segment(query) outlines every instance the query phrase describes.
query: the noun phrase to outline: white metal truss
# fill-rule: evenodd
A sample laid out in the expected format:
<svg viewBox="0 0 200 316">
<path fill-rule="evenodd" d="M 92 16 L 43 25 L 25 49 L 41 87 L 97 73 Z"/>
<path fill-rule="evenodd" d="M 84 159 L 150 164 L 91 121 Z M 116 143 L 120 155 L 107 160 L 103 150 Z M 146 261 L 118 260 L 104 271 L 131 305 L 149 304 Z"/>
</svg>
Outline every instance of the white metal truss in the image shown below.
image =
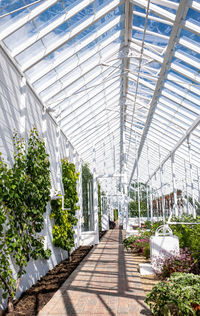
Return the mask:
<svg viewBox="0 0 200 316">
<path fill-rule="evenodd" d="M 200 28 L 197 15 L 200 11 L 199 1 L 181 0 L 112 0 L 108 1 L 86 0 L 79 0 L 70 4 L 65 0 L 46 0 L 33 6 L 28 6 L 22 15 L 17 12 L 10 14 L 10 22 L 5 19 L 5 27 L 0 24 L 0 39 L 2 47 L 15 65 L 26 82 L 46 109 L 50 112 L 65 134 L 86 161 L 92 165 L 93 149 L 95 144 L 97 172 L 102 172 L 105 158 L 107 174 L 124 174 L 129 180 L 129 186 L 139 170 L 140 180 L 146 182 L 151 178 L 151 183 L 159 188 L 160 182 L 155 178 L 162 168 L 166 181 L 170 182 L 171 170 L 170 157 L 175 154 L 173 166 L 178 168 L 176 180 L 187 179 L 187 169 L 189 174 L 191 164 L 194 168 L 192 177 L 197 177 L 200 172 L 199 154 L 200 142 L 200 64 L 199 60 L 200 44 L 198 40 L 200 33 Z M 20 32 L 25 34 L 24 41 L 10 43 Z M 187 153 L 187 139 L 192 133 L 192 141 L 190 145 L 190 157 Z M 191 183 L 191 191 L 198 190 L 197 184 Z M 124 179 L 120 176 L 116 183 L 124 184 Z M 152 159 L 147 158 L 147 151 Z M 106 150 L 105 156 L 102 149 Z M 138 168 L 142 168 L 142 174 Z M 7 11 L 5 17 L 9 16 Z"/>
</svg>

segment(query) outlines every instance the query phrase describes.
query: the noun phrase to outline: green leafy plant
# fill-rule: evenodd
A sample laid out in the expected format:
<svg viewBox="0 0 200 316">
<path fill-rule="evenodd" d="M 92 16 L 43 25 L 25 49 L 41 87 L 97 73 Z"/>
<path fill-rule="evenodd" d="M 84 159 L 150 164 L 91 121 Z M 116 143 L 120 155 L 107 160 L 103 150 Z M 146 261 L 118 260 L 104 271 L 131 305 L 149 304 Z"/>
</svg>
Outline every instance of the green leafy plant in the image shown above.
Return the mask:
<svg viewBox="0 0 200 316">
<path fill-rule="evenodd" d="M 53 236 L 53 244 L 56 246 L 68 251 L 69 253 L 74 246 L 74 227 L 77 223 L 77 219 L 75 215 L 76 210 L 80 208 L 77 206 L 78 198 L 78 194 L 76 189 L 77 181 L 80 174 L 76 172 L 74 163 L 69 163 L 66 158 L 62 160 L 62 178 L 64 190 L 64 209 L 62 203 L 62 196 L 60 195 L 56 200 L 52 200 L 51 203 L 52 210 L 51 214 L 51 218 L 54 219 L 54 224 L 52 232 Z"/>
<path fill-rule="evenodd" d="M 115 209 L 113 210 L 114 214 L 114 221 L 117 221 L 118 219 L 118 209 Z"/>
<path fill-rule="evenodd" d="M 131 250 L 131 246 L 138 238 L 138 236 L 134 235 L 132 235 L 128 237 L 123 240 L 123 245 L 127 251 Z"/>
<path fill-rule="evenodd" d="M 157 316 L 172 316 L 185 315 L 183 316 L 192 315 L 200 315 L 200 276 L 192 274 L 182 273 L 174 273 L 168 280 L 167 282 L 160 282 L 155 286 L 153 288 L 151 292 L 147 295 L 146 302 L 150 307 L 153 314 Z"/>
<path fill-rule="evenodd" d="M 40 138 L 35 127 L 30 133 L 26 150 L 25 141 L 15 133 L 14 138 L 14 144 L 15 150 L 13 167 L 9 168 L 2 159 L 0 162 L 0 203 L 1 201 L 0 213 L 0 283 L 3 290 L 3 296 L 5 299 L 8 295 L 8 305 L 9 311 L 13 311 L 13 300 L 19 287 L 21 276 L 26 273 L 25 268 L 28 262 L 31 258 L 35 260 L 39 258 L 48 259 L 51 253 L 49 249 L 44 250 L 44 244 L 43 237 L 38 234 L 44 228 L 44 218 L 43 216 L 46 211 L 47 204 L 50 199 L 50 165 L 48 155 L 45 150 L 45 142 Z M 10 263 L 10 257 L 14 261 L 17 267 L 17 280 L 14 278 Z"/>
<path fill-rule="evenodd" d="M 136 201 L 133 201 L 129 202 L 128 208 L 129 210 L 130 217 L 139 217 L 138 203 L 137 199 Z M 147 216 L 146 203 L 147 202 L 141 201 L 140 202 L 140 209 L 141 207 L 140 215 L 141 217 L 145 217 Z"/>
<path fill-rule="evenodd" d="M 200 250 L 199 251 L 200 235 L 200 226 L 198 223 L 197 225 L 191 224 L 192 225 L 186 224 L 178 224 L 176 225 L 172 225 L 170 226 L 172 230 L 174 235 L 178 236 L 179 238 L 180 247 L 184 249 L 184 248 L 188 248 L 193 256 L 197 258 L 199 258 Z M 200 222 L 200 218 L 198 215 L 196 219 L 195 219 L 191 216 L 183 216 L 182 218 L 174 217 L 173 217 L 172 221 L 177 222 L 192 222 Z"/>
<path fill-rule="evenodd" d="M 166 255 L 163 254 L 163 255 L 157 258 L 156 263 L 157 268 L 155 271 L 159 278 L 161 279 L 165 279 L 175 272 L 182 272 L 189 273 L 200 274 L 200 270 L 198 265 L 198 261 L 193 257 L 192 257 L 190 252 L 186 249 L 180 249 L 180 254 L 172 254 L 166 253 Z"/>
<path fill-rule="evenodd" d="M 83 209 L 84 225 L 84 229 L 87 230 L 90 228 L 89 225 L 90 224 L 89 221 L 89 183 L 92 183 L 93 179 L 93 175 L 90 170 L 88 164 L 84 164 L 82 167 L 82 205 Z"/>
</svg>

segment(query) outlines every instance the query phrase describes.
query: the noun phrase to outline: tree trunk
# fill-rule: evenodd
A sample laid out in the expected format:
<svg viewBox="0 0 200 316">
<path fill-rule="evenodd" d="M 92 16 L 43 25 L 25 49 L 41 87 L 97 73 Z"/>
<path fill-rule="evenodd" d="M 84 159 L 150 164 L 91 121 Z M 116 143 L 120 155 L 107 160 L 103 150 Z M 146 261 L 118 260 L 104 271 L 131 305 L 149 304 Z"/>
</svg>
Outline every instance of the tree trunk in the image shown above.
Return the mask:
<svg viewBox="0 0 200 316">
<path fill-rule="evenodd" d="M 8 310 L 9 316 L 14 316 L 15 315 L 14 310 L 13 299 L 14 298 L 10 297 L 8 299 Z"/>
</svg>

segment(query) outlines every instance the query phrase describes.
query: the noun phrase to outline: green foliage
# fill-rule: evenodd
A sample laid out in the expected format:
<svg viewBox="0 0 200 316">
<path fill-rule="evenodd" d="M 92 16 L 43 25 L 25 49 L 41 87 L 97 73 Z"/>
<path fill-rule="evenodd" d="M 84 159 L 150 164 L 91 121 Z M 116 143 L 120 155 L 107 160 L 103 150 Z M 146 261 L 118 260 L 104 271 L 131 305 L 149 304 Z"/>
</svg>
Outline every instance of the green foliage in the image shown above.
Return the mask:
<svg viewBox="0 0 200 316">
<path fill-rule="evenodd" d="M 13 298 L 19 285 L 20 279 L 25 272 L 28 261 L 32 258 L 36 260 L 39 256 L 44 259 L 49 258 L 51 253 L 49 249 L 45 251 L 43 246 L 43 237 L 37 234 L 44 228 L 44 218 L 43 216 L 46 211 L 47 204 L 50 199 L 50 165 L 48 155 L 45 150 L 45 142 L 39 138 L 36 128 L 30 131 L 27 149 L 26 151 L 24 140 L 19 138 L 17 134 L 14 135 L 14 144 L 15 150 L 13 167 L 9 168 L 3 161 L 0 161 L 0 204 L 1 202 L 0 212 L 0 284 L 3 290 L 3 296 Z M 18 268 L 17 275 L 18 281 L 14 279 L 9 260 L 10 255 Z"/>
<path fill-rule="evenodd" d="M 114 214 L 114 221 L 117 221 L 118 219 L 118 209 L 115 209 L 113 210 Z"/>
<path fill-rule="evenodd" d="M 155 271 L 157 275 L 160 279 L 165 279 L 175 272 L 180 272 L 189 273 L 200 274 L 200 269 L 198 260 L 191 256 L 190 250 L 186 249 L 180 249 L 180 254 L 174 253 L 176 254 L 171 254 L 167 253 L 159 258 L 157 258 L 156 263 L 157 268 Z"/>
<path fill-rule="evenodd" d="M 198 258 L 200 253 L 199 247 L 200 241 L 200 224 L 194 225 L 183 224 L 180 224 L 176 225 L 172 225 L 170 226 L 173 232 L 173 234 L 179 237 L 179 243 L 181 248 L 188 248 L 192 254 L 194 256 Z M 195 219 L 191 216 L 183 216 L 182 218 L 178 218 L 174 217 L 171 221 L 182 222 L 200 222 L 200 218 L 198 215 L 196 219 Z"/>
<path fill-rule="evenodd" d="M 145 258 L 149 258 L 150 256 L 150 250 L 149 239 L 151 235 L 151 232 L 139 230 L 137 235 L 132 235 L 123 240 L 123 244 L 127 251 L 128 250 L 129 250 L 135 253 L 139 253 L 145 256 Z"/>
<path fill-rule="evenodd" d="M 80 207 L 77 207 L 78 198 L 78 194 L 76 188 L 77 181 L 79 176 L 75 169 L 75 165 L 73 163 L 69 163 L 66 158 L 62 160 L 62 178 L 64 190 L 64 210 L 62 204 L 62 197 L 58 195 L 58 199 L 51 201 L 51 205 L 52 209 L 51 216 L 54 220 L 54 224 L 52 232 L 53 236 L 53 244 L 58 247 L 60 247 L 65 250 L 70 251 L 74 246 L 74 227 L 78 221 L 75 215 L 76 210 Z"/>
<path fill-rule="evenodd" d="M 167 282 L 161 282 L 154 286 L 151 292 L 147 295 L 146 302 L 149 306 L 154 315 L 161 316 L 167 316 L 174 315 L 172 316 L 185 315 L 199 315 L 200 297 L 200 276 L 184 273 L 174 273 L 168 280 Z"/>
<path fill-rule="evenodd" d="M 82 167 L 82 203 L 83 209 L 84 223 L 84 227 L 87 231 L 89 228 L 89 218 L 88 195 L 89 195 L 88 188 L 88 184 L 91 183 L 93 184 L 92 179 L 93 181 L 93 176 L 87 164 L 84 164 Z"/>
<path fill-rule="evenodd" d="M 131 201 L 128 206 L 130 217 L 139 217 L 138 205 L 138 201 Z M 142 201 L 140 201 L 140 210 L 141 208 L 140 215 L 142 217 L 146 217 L 147 215 L 147 209 L 146 202 Z"/>
<path fill-rule="evenodd" d="M 138 239 L 138 236 L 134 235 L 132 235 L 128 237 L 123 240 L 123 244 L 125 248 L 127 251 L 131 249 L 131 245 Z"/>
</svg>

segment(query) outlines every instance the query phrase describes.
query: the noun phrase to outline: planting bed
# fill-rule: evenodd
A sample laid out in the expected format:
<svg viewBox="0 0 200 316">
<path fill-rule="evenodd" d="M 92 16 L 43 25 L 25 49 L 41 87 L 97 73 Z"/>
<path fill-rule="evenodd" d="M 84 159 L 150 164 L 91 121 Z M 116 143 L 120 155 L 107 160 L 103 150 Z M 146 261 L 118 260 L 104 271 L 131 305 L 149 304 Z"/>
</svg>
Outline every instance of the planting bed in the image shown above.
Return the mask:
<svg viewBox="0 0 200 316">
<path fill-rule="evenodd" d="M 89 252 L 93 246 L 81 246 L 72 253 L 70 262 L 67 258 L 57 265 L 38 281 L 38 282 L 25 292 L 22 295 L 19 299 L 15 301 L 15 306 L 16 316 L 36 316 L 39 311 L 45 306 L 52 297 L 54 293 L 58 290 L 63 283 L 75 269 L 83 259 Z M 10 316 L 6 311 L 3 315 Z"/>
</svg>

